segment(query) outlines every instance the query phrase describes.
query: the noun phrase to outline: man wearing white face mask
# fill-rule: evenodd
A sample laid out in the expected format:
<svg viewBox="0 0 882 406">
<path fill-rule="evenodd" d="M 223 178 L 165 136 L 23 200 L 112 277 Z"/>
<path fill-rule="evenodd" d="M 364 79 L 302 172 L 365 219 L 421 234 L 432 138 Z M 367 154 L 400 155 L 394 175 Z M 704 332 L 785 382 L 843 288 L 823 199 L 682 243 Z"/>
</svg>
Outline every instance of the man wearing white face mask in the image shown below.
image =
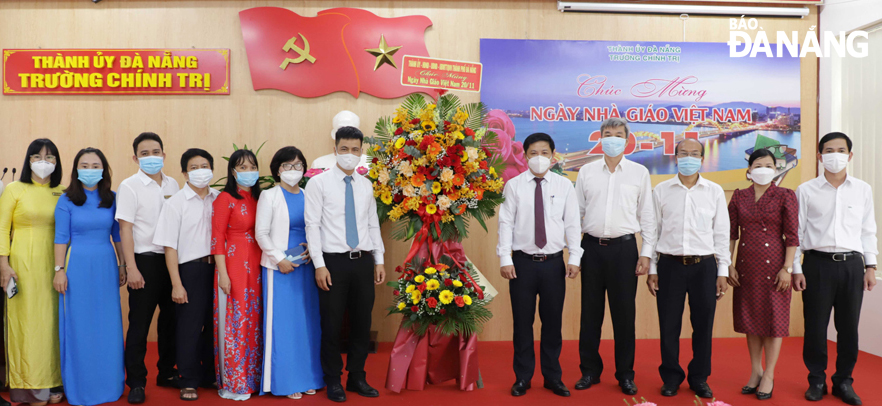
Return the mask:
<svg viewBox="0 0 882 406">
<path fill-rule="evenodd" d="M 122 182 L 118 188 L 116 219 L 120 224 L 120 233 L 127 271 L 129 315 L 129 323 L 125 343 L 126 384 L 131 388 L 128 397 L 129 403 L 136 404 L 145 402 L 144 388 L 147 382 L 147 369 L 144 363 L 148 335 L 156 307 L 160 309 L 157 326 L 159 355 L 157 385 L 177 387 L 178 381 L 175 354 L 175 308 L 171 296 L 172 288 L 162 246 L 153 244 L 156 222 L 160 214 L 163 202 L 180 190 L 177 182 L 162 172 L 165 155 L 161 138 L 156 133 L 146 132 L 140 134 L 133 142 L 133 161 L 139 164 L 139 171 Z"/>
<path fill-rule="evenodd" d="M 847 404 L 860 405 L 861 401 L 852 388 L 852 373 L 858 357 L 858 327 L 864 290 L 872 290 L 876 283 L 875 277 L 877 249 L 876 225 L 872 190 L 868 184 L 847 174 L 846 166 L 852 157 L 852 142 L 844 133 L 834 132 L 825 135 L 819 142 L 818 157 L 825 169 L 822 175 L 799 186 L 796 192 L 799 205 L 799 245 L 793 263 L 793 282 L 795 290 L 803 292 L 805 331 L 803 358 L 809 373 L 808 378 L 810 386 L 805 394 L 806 400 L 819 401 L 827 392 L 826 378 L 827 356 L 827 332 L 831 311 L 835 309 L 834 323 L 838 334 L 836 371 L 832 377 L 833 395 L 839 397 Z M 806 255 L 800 264 L 801 253 Z"/>
<path fill-rule="evenodd" d="M 588 389 L 599 381 L 603 367 L 599 349 L 607 295 L 615 336 L 615 376 L 623 393 L 631 396 L 638 392 L 634 381 L 636 296 L 638 277 L 648 272 L 656 235 L 650 176 L 646 167 L 626 159 L 624 153 L 629 135 L 628 122 L 620 118 L 610 118 L 601 124 L 601 142 L 604 153 L 603 159 L 581 166 L 576 184 L 583 236 L 582 276 L 581 325 L 579 347 L 582 377 L 574 387 L 578 390 Z M 643 239 L 639 255 L 635 235 L 639 231 Z"/>
<path fill-rule="evenodd" d="M 658 184 L 653 192 L 657 229 L 656 244 L 647 282 L 651 294 L 657 298 L 662 363 L 658 369 L 663 382 L 661 394 L 667 397 L 676 396 L 680 385 L 685 379 L 698 397 L 713 398 L 713 392 L 706 382 L 711 373 L 712 335 L 716 304 L 728 290 L 728 269 L 731 262 L 729 251 L 730 223 L 724 191 L 720 186 L 700 176 L 699 172 L 704 156 L 704 145 L 695 139 L 683 139 L 675 148 L 679 173 L 671 179 Z M 684 305 L 688 294 L 691 315 L 693 360 L 689 363 L 688 378 L 679 363 L 679 347 Z"/>
<path fill-rule="evenodd" d="M 335 144 L 337 164 L 331 169 L 310 179 L 305 195 L 305 229 L 310 255 L 316 267 L 315 279 L 320 289 L 319 298 L 321 317 L 321 362 L 329 400 L 340 402 L 347 400 L 341 381 L 343 363 L 340 353 L 340 337 L 344 313 L 349 308 L 350 335 L 347 362 L 348 377 L 346 389 L 366 397 L 376 397 L 380 394 L 366 382 L 364 368 L 370 342 L 371 313 L 374 301 L 374 284 L 381 284 L 385 278 L 383 255 L 384 251 L 376 205 L 371 182 L 354 171 L 362 155 L 363 135 L 356 127 L 342 127 L 336 132 Z"/>
<path fill-rule="evenodd" d="M 559 360 L 562 342 L 562 313 L 566 290 L 566 277 L 573 278 L 578 274 L 582 250 L 579 245 L 579 228 L 578 205 L 572 184 L 567 178 L 549 171 L 554 153 L 554 142 L 548 134 L 536 133 L 525 138 L 524 147 L 530 169 L 507 181 L 503 194 L 505 198 L 499 213 L 499 220 L 497 254 L 500 258 L 502 277 L 509 280 L 513 321 L 514 367 L 516 381 L 511 390 L 512 396 L 522 396 L 530 388 L 535 366 L 533 327 L 537 296 L 539 296 L 539 313 L 542 324 L 540 351 L 540 363 L 545 387 L 560 396 L 571 396 L 561 379 L 562 372 Z M 563 247 L 569 250 L 568 266 L 563 263 Z"/>
<path fill-rule="evenodd" d="M 164 248 L 166 262 L 173 288 L 171 295 L 176 305 L 176 357 L 180 375 L 181 400 L 196 400 L 196 386 L 215 383 L 215 371 L 213 339 L 214 335 L 212 309 L 215 274 L 214 258 L 211 254 L 211 227 L 213 203 L 219 192 L 208 186 L 212 177 L 213 157 L 205 150 L 193 148 L 186 151 L 181 158 L 182 171 L 187 182 L 184 187 L 165 202 L 157 222 L 153 243 Z"/>
</svg>

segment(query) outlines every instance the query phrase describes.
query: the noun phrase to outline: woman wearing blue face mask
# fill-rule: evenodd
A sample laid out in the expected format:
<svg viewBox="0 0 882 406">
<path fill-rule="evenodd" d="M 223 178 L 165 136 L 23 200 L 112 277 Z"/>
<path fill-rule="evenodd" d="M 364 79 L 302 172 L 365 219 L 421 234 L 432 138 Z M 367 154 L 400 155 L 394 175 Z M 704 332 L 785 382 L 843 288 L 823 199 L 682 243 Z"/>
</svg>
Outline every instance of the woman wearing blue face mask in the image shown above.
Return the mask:
<svg viewBox="0 0 882 406">
<path fill-rule="evenodd" d="M 117 401 L 123 394 L 125 378 L 123 356 L 122 317 L 119 305 L 120 298 L 119 289 L 126 281 L 125 262 L 120 243 L 119 224 L 114 218 L 116 209 L 115 194 L 111 189 L 110 169 L 103 153 L 99 149 L 85 148 L 76 155 L 70 183 L 55 208 L 55 266 L 54 289 L 60 293 L 58 311 L 62 379 L 70 404 L 93 405 Z"/>
</svg>

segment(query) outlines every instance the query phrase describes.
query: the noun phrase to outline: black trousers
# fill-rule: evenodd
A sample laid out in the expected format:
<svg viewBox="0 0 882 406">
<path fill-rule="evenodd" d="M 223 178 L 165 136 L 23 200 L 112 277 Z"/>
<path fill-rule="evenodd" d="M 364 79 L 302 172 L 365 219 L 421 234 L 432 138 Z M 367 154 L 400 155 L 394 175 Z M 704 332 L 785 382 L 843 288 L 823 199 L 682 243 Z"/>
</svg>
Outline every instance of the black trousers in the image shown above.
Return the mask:
<svg viewBox="0 0 882 406">
<path fill-rule="evenodd" d="M 181 377 L 181 388 L 196 388 L 202 383 L 211 383 L 216 381 L 214 356 L 213 323 L 213 303 L 215 268 L 213 264 L 201 262 L 190 262 L 179 265 L 180 278 L 187 293 L 188 302 L 183 304 L 176 304 L 176 342 L 178 367 Z"/>
<path fill-rule="evenodd" d="M 711 358 L 713 325 L 716 305 L 716 291 L 717 263 L 711 258 L 692 265 L 685 265 L 673 259 L 661 257 L 657 265 L 658 279 L 657 304 L 659 317 L 662 363 L 658 370 L 665 385 L 679 386 L 686 376 L 679 363 L 679 347 L 684 307 L 687 293 L 691 315 L 693 360 L 688 364 L 688 383 L 693 386 L 705 382 L 711 373 Z"/>
<path fill-rule="evenodd" d="M 581 309 L 581 324 L 579 340 L 580 367 L 582 375 L 599 378 L 603 369 L 603 363 L 599 353 L 602 326 L 605 314 L 605 296 L 608 296 L 615 341 L 615 350 L 616 380 L 634 380 L 636 296 L 638 278 L 635 273 L 637 263 L 639 256 L 635 238 L 619 244 L 602 246 L 584 237 L 581 245 L 584 250 L 581 262 L 581 286 L 582 290 Z"/>
<path fill-rule="evenodd" d="M 562 372 L 559 360 L 562 346 L 562 314 L 566 289 L 566 268 L 562 256 L 542 262 L 534 262 L 531 258 L 514 255 L 513 262 L 517 277 L 509 281 L 513 321 L 513 339 L 514 353 L 513 368 L 517 380 L 531 381 L 535 368 L 535 359 L 533 326 L 536 310 L 537 294 L 540 300 L 538 306 L 541 325 L 540 360 L 542 376 L 549 382 L 561 381 Z"/>
<path fill-rule="evenodd" d="M 853 382 L 852 373 L 858 357 L 858 330 L 863 294 L 864 265 L 862 256 L 858 255 L 849 256 L 849 260 L 838 262 L 807 252 L 803 262 L 803 270 L 806 281 L 806 288 L 802 293 L 804 308 L 805 330 L 803 356 L 805 365 L 809 371 L 808 379 L 810 384 L 821 384 L 826 382 L 827 354 L 827 330 L 831 314 L 831 309 L 835 309 L 834 322 L 837 333 L 837 350 L 836 371 L 832 377 L 832 382 L 835 386 L 841 383 L 849 384 Z"/>
<path fill-rule="evenodd" d="M 171 296 L 172 287 L 164 255 L 147 255 L 135 254 L 136 265 L 145 282 L 144 288 L 135 290 L 128 288 L 129 324 L 126 336 L 124 355 L 125 359 L 126 383 L 130 388 L 146 387 L 147 369 L 144 362 L 148 334 L 156 306 L 160 309 L 157 326 L 159 359 L 157 363 L 158 379 L 166 379 L 177 375 L 175 368 L 176 360 L 175 337 L 175 308 Z"/>
<path fill-rule="evenodd" d="M 350 330 L 346 369 L 349 373 L 348 378 L 351 382 L 365 379 L 364 367 L 369 350 L 372 309 L 375 297 L 374 276 L 374 260 L 372 254 L 364 253 L 360 259 L 350 259 L 346 256 L 340 256 L 332 254 L 324 254 L 325 263 L 331 277 L 332 285 L 329 291 L 319 290 L 319 300 L 321 319 L 321 363 L 326 384 L 340 383 L 343 365 L 341 353 L 341 335 L 344 315 L 348 309 Z"/>
</svg>

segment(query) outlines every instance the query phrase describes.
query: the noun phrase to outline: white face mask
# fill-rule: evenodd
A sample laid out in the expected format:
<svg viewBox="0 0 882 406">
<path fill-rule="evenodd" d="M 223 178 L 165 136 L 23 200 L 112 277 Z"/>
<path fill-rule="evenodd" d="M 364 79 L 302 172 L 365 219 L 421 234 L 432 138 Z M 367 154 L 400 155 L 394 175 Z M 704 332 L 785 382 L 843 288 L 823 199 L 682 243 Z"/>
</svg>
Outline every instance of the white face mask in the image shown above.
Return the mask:
<svg viewBox="0 0 882 406">
<path fill-rule="evenodd" d="M 549 168 L 551 164 L 551 160 L 548 158 L 540 155 L 529 159 L 528 161 L 528 165 L 531 171 L 535 174 L 539 175 L 543 175 Z"/>
<path fill-rule="evenodd" d="M 193 170 L 188 172 L 189 183 L 194 187 L 200 189 L 208 186 L 213 177 L 213 170 L 205 168 L 203 169 L 199 169 Z"/>
<path fill-rule="evenodd" d="M 30 167 L 32 171 L 37 177 L 45 179 L 51 175 L 54 171 L 56 167 L 56 164 L 45 161 L 39 161 L 30 163 Z"/>
<path fill-rule="evenodd" d="M 295 170 L 290 170 L 281 173 L 280 177 L 282 181 L 292 187 L 296 186 L 299 183 L 303 176 L 304 172 Z"/>
<path fill-rule="evenodd" d="M 360 157 L 352 154 L 339 154 L 339 152 L 336 156 L 336 160 L 339 165 L 343 170 L 348 171 L 354 170 L 360 161 Z"/>
<path fill-rule="evenodd" d="M 775 169 L 762 167 L 752 169 L 749 174 L 749 178 L 755 183 L 759 185 L 766 185 L 771 183 L 776 174 Z"/>
<path fill-rule="evenodd" d="M 822 159 L 824 168 L 828 171 L 832 173 L 838 173 L 845 169 L 848 163 L 849 158 L 849 154 L 839 153 L 828 153 L 822 155 Z"/>
</svg>

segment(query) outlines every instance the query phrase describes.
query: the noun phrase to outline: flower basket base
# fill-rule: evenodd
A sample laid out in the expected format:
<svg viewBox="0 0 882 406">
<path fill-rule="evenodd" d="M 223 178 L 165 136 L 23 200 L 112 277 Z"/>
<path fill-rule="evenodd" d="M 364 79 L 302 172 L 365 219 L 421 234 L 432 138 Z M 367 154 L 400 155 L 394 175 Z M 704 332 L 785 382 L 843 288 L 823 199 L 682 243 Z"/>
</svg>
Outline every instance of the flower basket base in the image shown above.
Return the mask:
<svg viewBox="0 0 882 406">
<path fill-rule="evenodd" d="M 478 365 L 477 342 L 477 334 L 466 337 L 458 335 L 443 335 L 434 325 L 429 327 L 425 335 L 419 336 L 410 328 L 401 327 L 396 337 L 390 357 L 389 367 L 387 373 L 386 388 L 399 394 L 402 389 L 415 390 L 424 390 L 427 383 L 438 384 L 455 379 L 461 391 L 469 391 L 483 387 Z"/>
</svg>

